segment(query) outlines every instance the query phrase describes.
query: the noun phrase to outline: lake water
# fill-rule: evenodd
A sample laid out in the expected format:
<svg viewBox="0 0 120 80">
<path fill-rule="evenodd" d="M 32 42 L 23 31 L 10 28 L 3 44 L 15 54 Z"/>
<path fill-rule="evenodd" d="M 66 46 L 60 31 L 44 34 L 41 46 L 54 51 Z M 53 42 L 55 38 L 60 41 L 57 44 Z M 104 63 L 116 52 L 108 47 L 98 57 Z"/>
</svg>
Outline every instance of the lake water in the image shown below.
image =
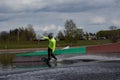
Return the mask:
<svg viewBox="0 0 120 80">
<path fill-rule="evenodd" d="M 28 75 L 30 72 L 34 72 L 34 71 L 41 71 L 41 70 L 46 70 L 50 68 L 46 65 L 46 63 L 40 61 L 40 56 L 39 57 L 37 56 L 37 57 L 16 57 L 15 54 L 0 54 L 0 80 L 13 80 L 14 79 L 14 80 L 22 80 L 21 75 L 23 76 L 23 74 L 22 73 L 25 73 L 25 75 Z M 103 56 L 95 56 L 95 55 L 61 55 L 61 56 L 57 56 L 58 57 L 58 59 L 60 59 L 63 58 L 63 60 L 62 61 L 60 61 L 57 63 L 57 67 L 55 67 L 55 64 L 52 64 L 52 68 L 60 68 L 60 67 L 63 67 L 67 65 L 75 64 L 76 65 L 78 62 L 79 64 L 85 64 L 90 62 L 93 62 L 94 63 L 94 61 L 96 62 L 97 60 L 120 60 L 120 58 L 113 58 L 113 57 L 103 57 Z M 24 79 L 27 80 L 29 78 L 29 76 L 27 76 L 27 79 L 25 79 L 26 78 L 26 76 L 24 76 L 25 77 Z M 17 78 L 16 76 L 19 76 L 20 79 Z M 31 78 L 31 80 L 35 80 L 35 79 L 33 79 Z M 19 74 L 22 74 L 19 76 Z M 39 80 L 39 79 L 36 79 L 36 80 Z M 94 59 L 96 59 L 95 61 Z M 83 58 L 83 61 L 82 61 Z M 66 59 L 66 58 L 68 58 Z M 69 57 L 69 58 L 68 57 Z M 34 76 L 33 76 L 34 77 Z"/>
</svg>

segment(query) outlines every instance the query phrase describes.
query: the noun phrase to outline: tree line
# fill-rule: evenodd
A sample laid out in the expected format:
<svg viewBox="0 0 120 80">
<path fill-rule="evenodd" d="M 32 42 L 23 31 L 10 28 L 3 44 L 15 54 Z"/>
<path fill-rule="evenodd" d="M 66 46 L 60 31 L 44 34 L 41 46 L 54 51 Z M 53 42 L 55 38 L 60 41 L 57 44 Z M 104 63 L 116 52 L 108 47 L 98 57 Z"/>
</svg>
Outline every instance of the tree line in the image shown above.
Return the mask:
<svg viewBox="0 0 120 80">
<path fill-rule="evenodd" d="M 113 42 L 113 43 L 118 41 L 119 38 L 120 40 L 120 29 L 116 29 L 118 28 L 115 26 L 110 26 L 110 30 L 102 30 L 98 32 L 97 31 L 97 35 L 98 39 L 104 39 L 102 38 L 109 39 Z"/>
<path fill-rule="evenodd" d="M 83 35 L 84 34 L 83 29 L 77 27 L 75 23 L 74 24 L 73 20 L 67 20 L 65 24 L 65 29 L 63 31 L 59 31 L 57 38 L 60 40 L 66 40 L 68 42 L 75 42 L 80 39 Z"/>
<path fill-rule="evenodd" d="M 36 34 L 34 30 L 32 25 L 30 23 L 29 26 L 28 24 L 26 28 L 20 27 L 22 28 L 18 28 L 8 31 L 10 32 L 4 31 L 3 30 L 0 34 L 0 41 L 3 42 L 8 42 L 21 41 L 32 41 L 36 38 Z"/>
<path fill-rule="evenodd" d="M 106 30 L 102 31 L 104 30 L 99 31 L 96 33 L 86 33 L 88 32 L 84 33 L 83 29 L 79 29 L 76 25 L 72 20 L 67 20 L 65 24 L 65 28 L 64 31 L 59 31 L 58 36 L 58 37 L 60 40 L 64 40 L 68 41 L 72 43 L 73 42 L 77 42 L 77 40 L 95 40 L 93 39 L 97 40 L 102 39 L 108 39 L 112 41 L 110 42 L 114 42 L 113 43 L 118 41 L 120 38 L 120 29 L 118 27 L 114 26 L 110 26 L 109 29 L 111 30 Z"/>
<path fill-rule="evenodd" d="M 101 38 L 109 39 L 113 42 L 117 42 L 120 37 L 120 29 L 119 29 L 115 26 L 110 26 L 110 30 L 104 30 L 103 32 L 103 30 L 96 33 L 87 33 L 86 31 L 86 33 L 83 31 L 84 30 L 76 26 L 76 24 L 72 21 L 74 20 L 66 20 L 64 27 L 64 30 L 59 31 L 56 37 L 59 40 L 64 40 L 70 43 L 77 42 L 77 40 L 90 40 L 88 39 L 92 40 L 89 38 L 96 39 L 103 39 Z M 4 31 L 3 30 L 0 34 L 0 41 L 3 42 L 10 41 L 8 42 L 21 41 L 32 41 L 36 39 L 36 34 L 34 30 L 33 25 L 29 24 L 28 24 L 26 28 L 20 27 L 22 28 L 18 28 L 8 31 L 10 32 Z"/>
</svg>

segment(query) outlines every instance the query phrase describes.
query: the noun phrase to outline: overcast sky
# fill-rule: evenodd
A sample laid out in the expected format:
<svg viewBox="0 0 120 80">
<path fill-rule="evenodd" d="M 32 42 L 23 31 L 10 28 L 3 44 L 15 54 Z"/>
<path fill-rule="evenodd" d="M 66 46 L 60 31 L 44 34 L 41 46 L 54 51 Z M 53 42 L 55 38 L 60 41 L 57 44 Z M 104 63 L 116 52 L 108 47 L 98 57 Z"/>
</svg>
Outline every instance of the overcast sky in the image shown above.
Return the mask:
<svg viewBox="0 0 120 80">
<path fill-rule="evenodd" d="M 118 26 L 116 27 L 120 28 L 120 0 L 0 0 L 0 31 L 9 31 L 10 29 L 14 29 L 20 27 L 25 27 L 29 24 L 31 24 L 35 27 L 33 27 L 37 33 L 40 33 L 45 31 L 50 32 L 56 33 L 57 32 L 64 29 L 64 25 L 66 21 L 67 20 L 72 19 L 76 25 L 77 27 L 82 28 L 86 32 L 96 32 L 100 30 L 104 30 L 109 29 L 109 26 Z"/>
</svg>

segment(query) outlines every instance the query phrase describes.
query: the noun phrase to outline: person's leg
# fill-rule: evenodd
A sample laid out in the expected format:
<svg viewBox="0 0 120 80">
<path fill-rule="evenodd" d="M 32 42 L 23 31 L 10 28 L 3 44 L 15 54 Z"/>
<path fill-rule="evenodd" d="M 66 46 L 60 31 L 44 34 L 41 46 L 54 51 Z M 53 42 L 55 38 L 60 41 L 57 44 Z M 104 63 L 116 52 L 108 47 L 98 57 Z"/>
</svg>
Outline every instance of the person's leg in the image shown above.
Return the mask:
<svg viewBox="0 0 120 80">
<path fill-rule="evenodd" d="M 56 67 L 57 65 L 57 59 L 54 54 L 53 52 L 51 55 L 55 60 L 54 63 Z"/>
<path fill-rule="evenodd" d="M 48 58 L 50 61 L 51 57 L 52 56 L 56 61 L 57 59 L 54 54 L 53 52 L 52 54 L 52 49 L 48 48 Z"/>
<path fill-rule="evenodd" d="M 48 46 L 48 62 L 51 58 L 51 50 Z"/>
<path fill-rule="evenodd" d="M 56 61 L 57 59 L 54 54 L 55 53 L 51 53 L 51 55 Z"/>
</svg>

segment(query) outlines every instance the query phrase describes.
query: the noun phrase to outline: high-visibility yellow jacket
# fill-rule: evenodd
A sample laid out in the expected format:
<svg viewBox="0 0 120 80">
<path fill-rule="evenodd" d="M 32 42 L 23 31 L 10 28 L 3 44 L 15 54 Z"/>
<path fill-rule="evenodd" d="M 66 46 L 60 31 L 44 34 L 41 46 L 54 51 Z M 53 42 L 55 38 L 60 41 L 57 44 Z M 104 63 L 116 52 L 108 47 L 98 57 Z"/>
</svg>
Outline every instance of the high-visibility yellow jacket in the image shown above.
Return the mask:
<svg viewBox="0 0 120 80">
<path fill-rule="evenodd" d="M 43 36 L 43 38 L 49 40 L 49 45 L 48 46 L 51 50 L 52 48 L 52 53 L 54 53 L 56 45 L 56 41 L 55 38 L 48 39 L 50 38 Z"/>
</svg>

